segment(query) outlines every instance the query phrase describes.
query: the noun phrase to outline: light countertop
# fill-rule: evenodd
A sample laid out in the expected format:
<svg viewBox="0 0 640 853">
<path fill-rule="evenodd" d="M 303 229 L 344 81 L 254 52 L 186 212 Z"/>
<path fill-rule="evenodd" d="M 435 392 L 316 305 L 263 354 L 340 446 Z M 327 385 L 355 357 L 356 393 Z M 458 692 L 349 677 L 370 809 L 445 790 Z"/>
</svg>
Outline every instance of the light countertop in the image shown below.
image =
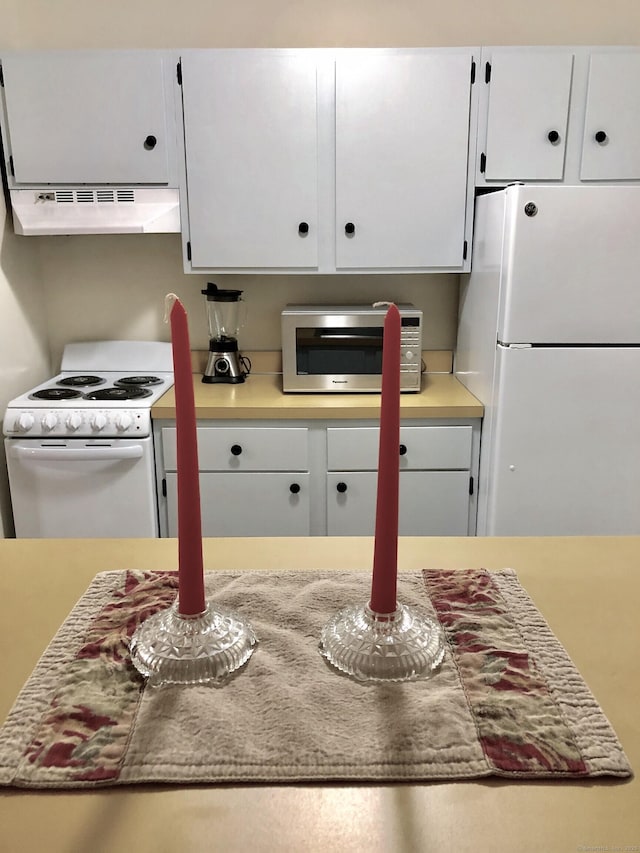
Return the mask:
<svg viewBox="0 0 640 853">
<path fill-rule="evenodd" d="M 194 391 L 196 415 L 199 419 L 290 419 L 321 420 L 337 418 L 342 419 L 378 419 L 380 412 L 380 394 L 283 393 L 281 374 L 249 374 L 244 384 L 203 384 L 201 374 L 194 374 Z M 483 416 L 483 405 L 450 373 L 431 373 L 423 375 L 422 390 L 418 393 L 401 394 L 401 418 L 406 419 L 437 418 L 478 418 Z M 153 419 L 175 419 L 175 389 L 170 389 L 152 407 Z"/>
<path fill-rule="evenodd" d="M 475 782 L 370 785 L 210 786 L 145 786 L 77 792 L 0 791 L 0 849 L 8 851 L 63 853 L 90 850 L 94 853 L 200 851 L 299 853 L 334 850 L 344 853 L 399 853 L 403 851 L 505 852 L 640 849 L 640 782 L 603 780 L 524 782 L 486 779 Z M 613 725 L 635 771 L 640 772 L 640 667 L 637 608 L 640 592 L 640 537 L 598 538 L 415 538 L 399 540 L 399 569 L 450 567 L 512 568 L 575 663 Z M 0 647 L 3 653 L 0 713 L 3 718 L 54 633 L 97 571 L 128 568 L 176 569 L 177 540 L 58 540 L 0 540 Z M 208 569 L 371 569 L 373 539 L 316 537 L 283 539 L 205 539 L 205 564 Z"/>
</svg>

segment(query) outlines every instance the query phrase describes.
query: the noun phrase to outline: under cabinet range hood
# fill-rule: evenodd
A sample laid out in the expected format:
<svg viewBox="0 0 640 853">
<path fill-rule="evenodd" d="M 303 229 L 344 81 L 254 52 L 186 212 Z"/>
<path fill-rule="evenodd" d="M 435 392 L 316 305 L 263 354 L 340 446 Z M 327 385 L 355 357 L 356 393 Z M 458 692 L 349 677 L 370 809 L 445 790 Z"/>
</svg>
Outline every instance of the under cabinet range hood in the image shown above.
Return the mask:
<svg viewBox="0 0 640 853">
<path fill-rule="evenodd" d="M 10 190 L 15 233 L 25 235 L 119 234 L 132 233 L 180 233 L 179 190 L 174 188 L 83 187 L 70 189 L 30 189 Z"/>
</svg>

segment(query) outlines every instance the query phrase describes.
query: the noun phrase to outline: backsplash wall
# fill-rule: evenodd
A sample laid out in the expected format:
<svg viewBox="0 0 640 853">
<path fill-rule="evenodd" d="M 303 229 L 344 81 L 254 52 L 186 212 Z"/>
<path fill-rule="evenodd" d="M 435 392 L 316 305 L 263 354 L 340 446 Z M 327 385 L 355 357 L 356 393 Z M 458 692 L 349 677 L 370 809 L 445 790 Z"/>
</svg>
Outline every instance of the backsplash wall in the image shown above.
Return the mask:
<svg viewBox="0 0 640 853">
<path fill-rule="evenodd" d="M 33 242 L 39 257 L 53 366 L 57 368 L 64 345 L 71 340 L 124 339 L 148 339 L 169 340 L 169 328 L 163 321 L 164 295 L 174 291 L 182 299 L 189 314 L 192 349 L 207 349 L 208 343 L 206 311 L 201 290 L 210 280 L 222 287 L 242 289 L 247 305 L 247 320 L 240 334 L 240 347 L 249 350 L 280 350 L 280 312 L 287 302 L 370 302 L 382 300 L 412 302 L 424 312 L 424 349 L 453 349 L 455 345 L 458 290 L 458 275 L 358 275 L 340 276 L 268 275 L 192 275 L 183 273 L 180 238 L 176 235 L 124 235 L 22 238 Z"/>
</svg>

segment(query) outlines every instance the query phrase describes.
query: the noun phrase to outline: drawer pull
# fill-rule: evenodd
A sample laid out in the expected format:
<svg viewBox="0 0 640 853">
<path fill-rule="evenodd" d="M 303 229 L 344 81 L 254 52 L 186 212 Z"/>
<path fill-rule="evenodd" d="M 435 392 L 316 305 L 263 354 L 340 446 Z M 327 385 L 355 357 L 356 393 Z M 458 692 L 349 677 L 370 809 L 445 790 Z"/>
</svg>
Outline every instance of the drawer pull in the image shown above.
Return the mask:
<svg viewBox="0 0 640 853">
<path fill-rule="evenodd" d="M 241 455 L 242 451 L 242 447 L 239 444 L 235 444 L 231 446 L 231 451 L 232 455 L 237 456 Z"/>
<path fill-rule="evenodd" d="M 301 489 L 300 485 L 297 483 L 292 483 L 289 488 L 290 492 L 295 495 L 299 493 Z"/>
<path fill-rule="evenodd" d="M 597 143 L 602 145 L 607 142 L 608 138 L 607 134 L 604 130 L 599 130 L 594 134 L 594 138 Z"/>
<path fill-rule="evenodd" d="M 339 482 L 336 487 L 337 491 L 342 494 L 346 492 L 347 490 L 347 484 L 343 482 Z"/>
<path fill-rule="evenodd" d="M 399 453 L 402 457 L 403 456 L 407 454 L 407 446 L 404 444 L 400 444 L 399 449 Z"/>
</svg>

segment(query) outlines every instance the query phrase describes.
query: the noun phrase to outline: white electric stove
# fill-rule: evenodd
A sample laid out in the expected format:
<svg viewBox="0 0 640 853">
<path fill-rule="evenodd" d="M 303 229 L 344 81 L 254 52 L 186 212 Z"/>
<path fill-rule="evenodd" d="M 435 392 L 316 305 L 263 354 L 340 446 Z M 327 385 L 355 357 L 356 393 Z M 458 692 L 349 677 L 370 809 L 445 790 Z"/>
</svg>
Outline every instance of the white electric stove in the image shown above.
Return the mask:
<svg viewBox="0 0 640 853">
<path fill-rule="evenodd" d="M 158 527 L 151 407 L 174 383 L 171 343 L 147 341 L 103 341 L 73 343 L 65 346 L 60 374 L 9 402 L 5 413 L 3 426 L 16 537 L 157 537 Z"/>
</svg>

